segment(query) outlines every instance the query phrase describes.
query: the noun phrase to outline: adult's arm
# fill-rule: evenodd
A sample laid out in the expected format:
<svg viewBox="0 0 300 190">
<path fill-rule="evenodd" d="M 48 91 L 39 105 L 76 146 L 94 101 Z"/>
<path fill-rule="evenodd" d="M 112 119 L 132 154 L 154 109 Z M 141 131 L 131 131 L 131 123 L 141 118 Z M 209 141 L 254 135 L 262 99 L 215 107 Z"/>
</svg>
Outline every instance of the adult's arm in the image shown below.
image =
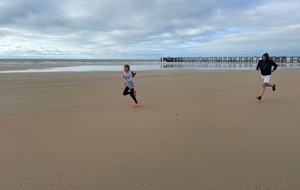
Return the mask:
<svg viewBox="0 0 300 190">
<path fill-rule="evenodd" d="M 278 65 L 273 61 L 272 60 L 273 71 L 275 71 L 277 69 Z"/>
<path fill-rule="evenodd" d="M 261 66 L 259 61 L 256 68 L 256 69 L 258 72 Z"/>
</svg>

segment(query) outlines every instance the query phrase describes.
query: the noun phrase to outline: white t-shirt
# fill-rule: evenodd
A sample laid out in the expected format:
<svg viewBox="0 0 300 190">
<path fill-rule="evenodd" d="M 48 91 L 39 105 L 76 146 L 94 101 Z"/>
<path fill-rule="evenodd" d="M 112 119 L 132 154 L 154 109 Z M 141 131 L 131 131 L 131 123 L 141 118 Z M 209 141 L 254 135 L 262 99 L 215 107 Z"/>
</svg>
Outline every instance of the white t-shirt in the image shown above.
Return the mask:
<svg viewBox="0 0 300 190">
<path fill-rule="evenodd" d="M 126 82 L 125 80 L 125 85 L 131 89 L 134 89 L 135 87 L 134 80 L 133 82 L 133 77 L 131 71 L 125 72 L 124 70 L 124 75 Z"/>
</svg>

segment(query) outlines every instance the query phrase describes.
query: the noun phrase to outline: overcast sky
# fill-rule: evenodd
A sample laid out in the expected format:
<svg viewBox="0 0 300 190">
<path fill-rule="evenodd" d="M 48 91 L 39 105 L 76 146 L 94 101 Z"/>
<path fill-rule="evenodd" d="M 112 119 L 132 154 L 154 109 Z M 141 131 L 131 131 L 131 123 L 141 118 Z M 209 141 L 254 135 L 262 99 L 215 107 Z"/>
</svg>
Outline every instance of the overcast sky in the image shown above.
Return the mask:
<svg viewBox="0 0 300 190">
<path fill-rule="evenodd" d="M 164 56 L 227 56 L 256 55 L 260 56 L 267 51 L 272 55 L 300 55 L 300 0 L 148 0 L 19 0 L 0 0 L 0 58 L 79 58 L 120 59 L 124 58 L 139 59 L 158 59 Z"/>
</svg>

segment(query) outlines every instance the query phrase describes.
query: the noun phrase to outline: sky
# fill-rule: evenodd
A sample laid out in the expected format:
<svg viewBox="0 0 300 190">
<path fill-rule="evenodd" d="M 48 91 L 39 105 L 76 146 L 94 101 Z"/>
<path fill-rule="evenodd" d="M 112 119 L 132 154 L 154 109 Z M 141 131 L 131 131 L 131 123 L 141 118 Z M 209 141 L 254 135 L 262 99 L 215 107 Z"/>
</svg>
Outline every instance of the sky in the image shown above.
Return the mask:
<svg viewBox="0 0 300 190">
<path fill-rule="evenodd" d="M 300 55 L 300 0 L 152 0 L 148 1 L 144 0 L 0 0 L 0 58 L 35 58 L 100 59 L 157 59 L 170 56 L 180 57 L 219 56 L 260 56 L 267 51 L 271 56 L 281 55 Z"/>
</svg>

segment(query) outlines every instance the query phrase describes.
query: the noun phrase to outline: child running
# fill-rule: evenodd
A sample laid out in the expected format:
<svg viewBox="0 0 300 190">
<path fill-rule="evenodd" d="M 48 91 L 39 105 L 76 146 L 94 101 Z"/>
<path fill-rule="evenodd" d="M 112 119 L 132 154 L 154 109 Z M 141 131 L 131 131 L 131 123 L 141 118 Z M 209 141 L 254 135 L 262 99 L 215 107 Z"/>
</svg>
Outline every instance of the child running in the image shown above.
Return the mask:
<svg viewBox="0 0 300 190">
<path fill-rule="evenodd" d="M 134 107 L 138 107 L 139 105 L 138 100 L 137 102 L 136 96 L 135 85 L 133 79 L 135 77 L 136 73 L 132 71 L 130 71 L 130 67 L 127 63 L 125 66 L 124 64 L 124 73 L 123 77 L 125 80 L 125 88 L 123 92 L 124 97 L 125 96 L 129 94 L 130 94 L 131 97 L 134 101 L 135 102 Z"/>
<path fill-rule="evenodd" d="M 261 100 L 263 95 L 264 95 L 265 89 L 267 87 L 272 87 L 272 90 L 275 91 L 276 89 L 276 85 L 274 84 L 272 85 L 270 84 L 271 74 L 273 72 L 277 69 L 277 65 L 274 61 L 270 59 L 268 53 L 266 53 L 262 56 L 262 60 L 259 61 L 257 65 L 256 70 L 261 72 L 261 76 L 263 81 L 261 94 L 256 98 L 259 100 Z"/>
</svg>

